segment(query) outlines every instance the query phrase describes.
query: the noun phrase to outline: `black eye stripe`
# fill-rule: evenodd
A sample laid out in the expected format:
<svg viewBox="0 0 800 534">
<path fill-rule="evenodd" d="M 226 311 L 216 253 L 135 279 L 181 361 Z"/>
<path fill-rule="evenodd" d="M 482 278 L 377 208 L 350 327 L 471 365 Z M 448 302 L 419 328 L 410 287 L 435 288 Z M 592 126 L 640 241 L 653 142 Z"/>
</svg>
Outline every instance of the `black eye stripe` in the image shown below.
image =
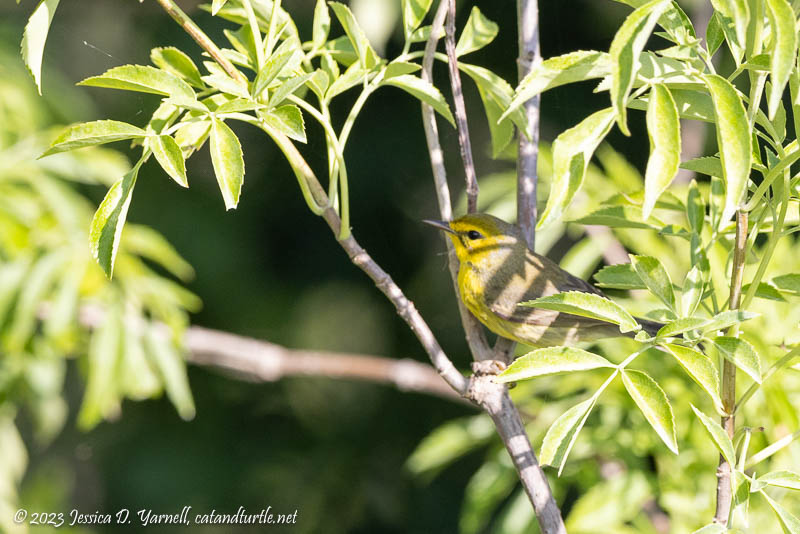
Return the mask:
<svg viewBox="0 0 800 534">
<path fill-rule="evenodd" d="M 480 239 L 484 237 L 481 233 L 475 230 L 471 230 L 467 232 L 467 237 L 471 240 L 475 240 Z"/>
</svg>

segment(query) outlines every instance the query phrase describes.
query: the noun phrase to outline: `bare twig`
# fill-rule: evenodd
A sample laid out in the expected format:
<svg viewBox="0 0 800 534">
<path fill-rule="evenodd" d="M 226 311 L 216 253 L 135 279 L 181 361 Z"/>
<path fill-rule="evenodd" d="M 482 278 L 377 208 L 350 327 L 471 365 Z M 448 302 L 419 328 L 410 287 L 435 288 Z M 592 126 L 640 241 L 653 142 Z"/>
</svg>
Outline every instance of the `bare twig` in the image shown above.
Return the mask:
<svg viewBox="0 0 800 534">
<path fill-rule="evenodd" d="M 446 36 L 445 41 L 448 60 L 450 82 L 454 100 L 455 118 L 457 126 L 460 151 L 465 171 L 467 204 L 467 213 L 473 213 L 477 211 L 477 202 L 479 190 L 472 153 L 466 111 L 456 53 L 455 34 L 456 0 L 447 0 L 448 6 L 448 12 L 446 20 Z"/>
<path fill-rule="evenodd" d="M 747 238 L 748 220 L 747 212 L 739 210 L 736 217 L 736 231 L 731 279 L 730 298 L 730 309 L 734 310 L 739 308 L 744 267 L 746 253 L 745 246 Z M 730 514 L 732 502 L 732 473 L 733 467 L 721 454 L 717 471 L 717 500 L 714 521 L 722 525 L 727 525 Z M 726 358 L 723 363 L 721 391 L 721 399 L 725 415 L 721 419 L 721 425 L 732 440 L 735 432 L 735 416 L 734 418 L 736 367 Z M 734 326 L 731 331 L 732 335 L 738 333 L 738 326 Z"/>
<path fill-rule="evenodd" d="M 452 220 L 452 211 L 450 193 L 444 164 L 443 153 L 440 143 L 435 113 L 432 107 L 423 103 L 422 107 L 423 123 L 434 180 L 439 209 L 441 218 L 446 221 Z M 467 309 L 459 297 L 459 291 L 457 283 L 459 264 L 452 244 L 449 238 L 443 235 L 448 252 L 448 264 L 453 284 L 463 329 L 465 333 L 466 339 L 474 358 L 481 360 L 492 359 L 494 356 L 488 344 L 482 326 Z M 432 83 L 432 70 L 436 48 L 447 12 L 447 0 L 442 0 L 439 5 L 432 22 L 430 35 L 427 41 L 423 58 L 422 79 Z"/>
<path fill-rule="evenodd" d="M 519 133 L 517 171 L 518 176 L 517 199 L 517 212 L 518 222 L 532 250 L 535 245 L 535 230 L 537 218 L 537 167 L 538 153 L 540 96 L 538 94 L 523 104 L 528 131 Z M 533 66 L 542 61 L 539 42 L 538 0 L 517 0 L 519 58 L 518 59 L 518 77 L 520 81 L 529 73 Z"/>
<path fill-rule="evenodd" d="M 247 380 L 260 381 L 275 381 L 288 376 L 318 376 L 360 380 L 393 385 L 402 391 L 411 391 L 434 395 L 450 400 L 466 401 L 444 382 L 431 366 L 409 359 L 397 359 L 363 355 L 292 349 L 264 341 L 200 327 L 193 326 L 187 330 L 184 340 L 189 362 L 197 365 L 210 366 L 230 372 Z"/>
</svg>

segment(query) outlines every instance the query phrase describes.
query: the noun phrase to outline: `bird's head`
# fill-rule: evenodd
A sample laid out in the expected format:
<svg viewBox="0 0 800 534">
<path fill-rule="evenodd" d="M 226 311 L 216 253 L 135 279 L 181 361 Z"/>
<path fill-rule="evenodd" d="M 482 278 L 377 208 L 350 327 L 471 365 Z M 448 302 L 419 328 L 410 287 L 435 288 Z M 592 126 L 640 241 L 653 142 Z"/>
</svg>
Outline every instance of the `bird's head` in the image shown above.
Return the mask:
<svg viewBox="0 0 800 534">
<path fill-rule="evenodd" d="M 527 246 L 526 242 L 517 226 L 507 223 L 496 217 L 485 213 L 471 213 L 449 222 L 428 220 L 424 222 L 447 232 L 453 242 L 456 253 L 460 262 L 478 264 L 503 252 L 507 253 L 516 249 L 524 250 Z"/>
</svg>

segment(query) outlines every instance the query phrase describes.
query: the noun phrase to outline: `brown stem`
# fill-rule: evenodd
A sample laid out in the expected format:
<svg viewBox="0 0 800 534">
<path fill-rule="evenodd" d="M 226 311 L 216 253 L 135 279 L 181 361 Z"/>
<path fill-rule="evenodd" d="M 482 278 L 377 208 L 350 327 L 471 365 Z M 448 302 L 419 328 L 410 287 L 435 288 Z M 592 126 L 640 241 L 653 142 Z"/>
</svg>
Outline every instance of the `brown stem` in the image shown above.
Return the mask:
<svg viewBox="0 0 800 534">
<path fill-rule="evenodd" d="M 479 190 L 472 153 L 467 118 L 458 63 L 456 54 L 455 35 L 456 0 L 447 0 L 448 6 L 448 12 L 446 20 L 446 36 L 445 40 L 452 94 L 454 99 L 455 117 L 457 126 L 459 146 L 465 172 L 467 204 L 467 213 L 473 213 L 477 211 L 477 202 Z"/>
<path fill-rule="evenodd" d="M 162 7 L 186 32 L 191 37 L 196 41 L 198 45 L 208 53 L 223 69 L 232 78 L 239 81 L 246 81 L 244 75 L 223 55 L 221 51 L 214 43 L 177 5 L 173 0 L 156 0 Z"/>
<path fill-rule="evenodd" d="M 730 309 L 734 310 L 739 308 L 744 267 L 746 253 L 745 246 L 747 237 L 748 221 L 748 216 L 747 212 L 739 210 L 736 216 L 736 231 L 731 278 L 730 299 Z M 727 525 L 731 510 L 733 493 L 732 484 L 732 471 L 734 467 L 720 455 L 717 471 L 717 500 L 714 521 L 722 525 Z M 721 425 L 732 440 L 735 432 L 735 416 L 734 418 L 736 367 L 726 358 L 723 362 L 721 392 L 721 398 L 725 414 L 721 419 Z M 738 334 L 738 328 L 733 327 L 731 334 Z"/>
<path fill-rule="evenodd" d="M 517 168 L 517 212 L 518 222 L 532 250 L 535 245 L 535 230 L 537 218 L 537 187 L 538 177 L 537 173 L 540 96 L 536 95 L 522 105 L 526 117 L 528 132 L 519 132 Z M 541 56 L 539 40 L 538 0 L 517 0 L 518 24 L 518 45 L 519 49 L 518 68 L 518 77 L 520 81 L 530 72 L 533 66 L 541 62 Z"/>
</svg>

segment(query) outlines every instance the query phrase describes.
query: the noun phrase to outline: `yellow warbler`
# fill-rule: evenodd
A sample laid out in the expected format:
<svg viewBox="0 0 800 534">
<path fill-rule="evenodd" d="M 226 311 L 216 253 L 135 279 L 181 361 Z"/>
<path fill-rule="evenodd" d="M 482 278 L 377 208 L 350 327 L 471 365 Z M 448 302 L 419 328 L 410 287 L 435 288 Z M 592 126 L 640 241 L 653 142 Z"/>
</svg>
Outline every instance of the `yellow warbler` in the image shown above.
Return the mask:
<svg viewBox="0 0 800 534">
<path fill-rule="evenodd" d="M 519 306 L 519 303 L 562 292 L 577 291 L 604 296 L 602 292 L 589 283 L 572 275 L 547 258 L 530 250 L 519 228 L 488 214 L 472 213 L 450 222 L 424 221 L 448 233 L 453 242 L 460 265 L 458 283 L 461 298 L 469 310 L 494 333 L 534 347 L 565 345 L 623 335 L 617 325 L 599 320 L 551 310 Z M 637 319 L 645 331 L 653 335 L 661 325 L 652 321 Z"/>
</svg>

